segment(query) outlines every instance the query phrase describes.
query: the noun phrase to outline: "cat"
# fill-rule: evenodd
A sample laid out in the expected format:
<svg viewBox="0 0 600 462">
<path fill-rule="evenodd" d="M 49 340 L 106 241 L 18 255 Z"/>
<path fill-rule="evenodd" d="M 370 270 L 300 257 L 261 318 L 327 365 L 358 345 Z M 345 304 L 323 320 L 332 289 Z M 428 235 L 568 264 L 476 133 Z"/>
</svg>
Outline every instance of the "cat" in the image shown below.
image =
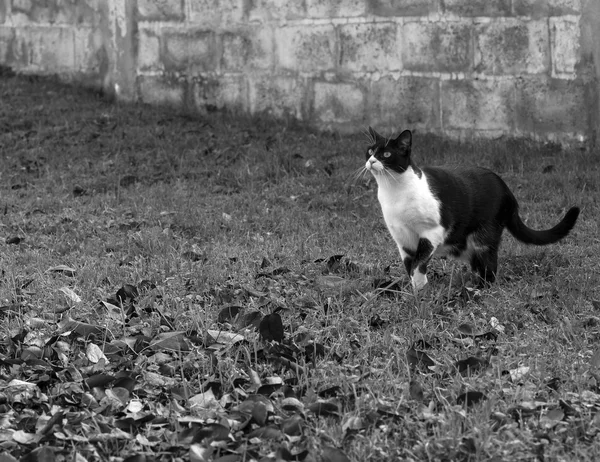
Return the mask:
<svg viewBox="0 0 600 462">
<path fill-rule="evenodd" d="M 404 130 L 395 138 L 385 138 L 369 127 L 371 145 L 367 148 L 365 169 L 373 174 L 378 186 L 377 195 L 388 230 L 396 243 L 415 292 L 427 285 L 427 266 L 432 256 L 451 256 L 467 262 L 478 277 L 478 285 L 492 284 L 496 278 L 498 263 L 498 251 L 504 227 L 517 239 L 525 244 L 544 245 L 554 243 L 566 236 L 575 224 L 580 212 L 578 207 L 570 208 L 563 219 L 551 229 L 539 231 L 528 228 L 520 218 L 517 200 L 504 181 L 496 174 L 488 169 L 476 167 L 466 168 L 417 167 L 411 158 L 412 134 L 409 130 Z"/>
</svg>

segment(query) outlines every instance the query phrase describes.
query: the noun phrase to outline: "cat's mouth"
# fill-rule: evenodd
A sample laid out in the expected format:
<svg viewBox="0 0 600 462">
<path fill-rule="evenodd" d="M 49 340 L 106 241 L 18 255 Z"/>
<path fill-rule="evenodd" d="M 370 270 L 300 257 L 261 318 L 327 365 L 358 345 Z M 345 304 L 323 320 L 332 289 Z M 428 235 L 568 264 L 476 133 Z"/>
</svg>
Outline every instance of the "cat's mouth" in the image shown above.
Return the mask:
<svg viewBox="0 0 600 462">
<path fill-rule="evenodd" d="M 368 159 L 365 165 L 366 170 L 367 170 L 374 174 L 377 173 L 383 172 L 384 168 L 384 166 L 379 161 L 375 159 L 374 160 Z"/>
</svg>

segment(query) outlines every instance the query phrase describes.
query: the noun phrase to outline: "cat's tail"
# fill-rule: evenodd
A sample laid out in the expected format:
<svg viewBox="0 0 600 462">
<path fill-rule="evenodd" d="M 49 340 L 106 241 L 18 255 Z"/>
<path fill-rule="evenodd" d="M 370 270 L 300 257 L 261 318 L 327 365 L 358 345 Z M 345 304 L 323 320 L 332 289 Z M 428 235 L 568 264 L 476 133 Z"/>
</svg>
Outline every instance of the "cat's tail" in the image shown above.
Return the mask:
<svg viewBox="0 0 600 462">
<path fill-rule="evenodd" d="M 507 223 L 507 227 L 510 233 L 517 239 L 525 244 L 544 245 L 554 243 L 567 236 L 575 224 L 581 210 L 577 207 L 570 208 L 562 220 L 556 225 L 550 229 L 541 231 L 532 229 L 526 226 L 521 219 L 518 213 L 518 209 L 516 206 L 513 212 Z"/>
</svg>

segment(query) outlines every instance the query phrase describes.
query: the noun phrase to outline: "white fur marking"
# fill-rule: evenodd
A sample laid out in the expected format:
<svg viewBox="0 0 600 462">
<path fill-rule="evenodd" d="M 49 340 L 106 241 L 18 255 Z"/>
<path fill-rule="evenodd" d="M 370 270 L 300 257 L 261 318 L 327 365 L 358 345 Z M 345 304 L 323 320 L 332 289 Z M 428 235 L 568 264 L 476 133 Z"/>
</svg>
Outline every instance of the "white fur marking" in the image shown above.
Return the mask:
<svg viewBox="0 0 600 462">
<path fill-rule="evenodd" d="M 379 173 L 383 172 L 384 168 L 384 167 L 380 161 L 378 160 L 372 155 L 367 161 L 364 167 L 374 175 L 377 173 Z"/>
<path fill-rule="evenodd" d="M 421 273 L 420 269 L 417 268 L 417 269 L 414 273 L 413 277 L 411 279 L 411 283 L 414 290 L 418 291 L 422 289 L 427 283 L 428 282 L 427 277 L 425 273 Z"/>
<path fill-rule="evenodd" d="M 440 203 L 433 195 L 428 185 L 426 175 L 422 174 L 420 178 L 410 167 L 406 172 L 400 174 L 388 171 L 384 172 L 380 171 L 372 172 L 378 184 L 378 197 L 386 224 L 398 247 L 404 247 L 411 250 L 416 251 L 419 239 L 424 238 L 429 239 L 435 250 L 445 239 L 445 230 L 440 224 Z"/>
</svg>

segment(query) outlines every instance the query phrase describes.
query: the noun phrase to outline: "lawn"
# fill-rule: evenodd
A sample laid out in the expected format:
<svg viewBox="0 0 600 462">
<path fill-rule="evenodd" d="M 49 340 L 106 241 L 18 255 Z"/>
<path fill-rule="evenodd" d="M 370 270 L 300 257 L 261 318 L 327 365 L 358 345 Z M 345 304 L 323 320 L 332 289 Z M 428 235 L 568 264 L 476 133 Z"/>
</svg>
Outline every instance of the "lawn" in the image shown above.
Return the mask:
<svg viewBox="0 0 600 462">
<path fill-rule="evenodd" d="M 456 141 L 416 132 L 412 156 L 419 165 L 479 165 L 496 170 L 513 190 L 530 227 L 551 228 L 573 204 L 583 209 L 573 233 L 559 243 L 546 247 L 523 246 L 505 234 L 497 282 L 491 288 L 474 289 L 467 269 L 452 260 L 435 260 L 429 267 L 429 286 L 416 300 L 378 206 L 374 179 L 356 174 L 365 162 L 366 137 L 316 133 L 293 123 L 215 113 L 192 115 L 141 105 L 114 104 L 93 93 L 42 78 L 0 76 L 0 416 L 0 460 L 225 461 L 556 460 L 596 460 L 600 458 L 600 256 L 599 206 L 600 152 L 584 147 L 511 139 Z"/>
</svg>

